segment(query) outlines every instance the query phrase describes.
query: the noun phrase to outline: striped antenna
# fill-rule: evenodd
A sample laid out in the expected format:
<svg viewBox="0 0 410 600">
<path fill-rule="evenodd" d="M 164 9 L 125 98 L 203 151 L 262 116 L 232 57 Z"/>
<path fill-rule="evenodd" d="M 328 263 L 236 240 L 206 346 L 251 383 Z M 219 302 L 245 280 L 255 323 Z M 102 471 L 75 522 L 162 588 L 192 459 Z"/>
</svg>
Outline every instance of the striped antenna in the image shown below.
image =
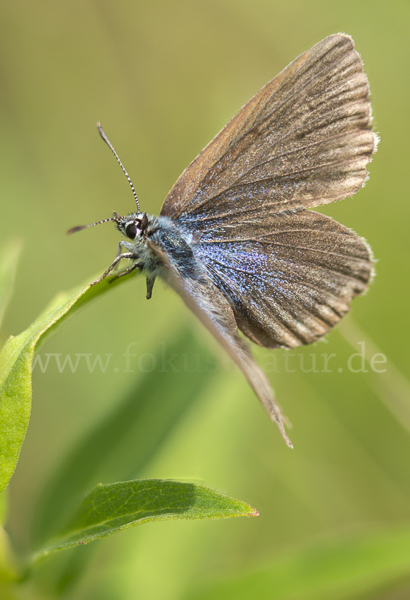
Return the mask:
<svg viewBox="0 0 410 600">
<path fill-rule="evenodd" d="M 113 217 L 98 221 L 90 224 L 78 226 L 72 228 L 67 231 L 67 234 L 70 235 L 74 233 L 93 226 L 104 223 L 112 221 L 118 221 L 119 215 L 115 212 Z"/>
<path fill-rule="evenodd" d="M 118 155 L 115 150 L 113 146 L 106 135 L 100 123 L 98 121 L 97 126 L 98 130 L 101 137 L 111 150 L 118 162 L 125 175 L 132 190 L 136 203 L 138 213 L 140 213 L 140 208 L 136 192 L 132 182 Z"/>
</svg>

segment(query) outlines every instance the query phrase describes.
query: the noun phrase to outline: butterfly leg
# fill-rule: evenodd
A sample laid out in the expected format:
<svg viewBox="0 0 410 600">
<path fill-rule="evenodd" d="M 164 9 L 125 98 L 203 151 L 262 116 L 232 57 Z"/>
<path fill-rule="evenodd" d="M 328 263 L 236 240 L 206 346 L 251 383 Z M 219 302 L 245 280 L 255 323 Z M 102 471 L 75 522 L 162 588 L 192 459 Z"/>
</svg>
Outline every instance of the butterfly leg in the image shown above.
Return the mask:
<svg viewBox="0 0 410 600">
<path fill-rule="evenodd" d="M 143 267 L 141 263 L 135 262 L 133 265 L 117 274 L 113 279 L 108 282 L 111 283 L 117 280 L 117 279 L 126 275 L 137 269 L 140 273 L 142 271 Z"/>
<path fill-rule="evenodd" d="M 134 248 L 133 244 L 130 243 L 125 241 L 120 241 L 117 246 L 117 253 L 116 257 L 120 256 L 123 250 L 125 250 L 129 252 L 133 252 Z"/>
<path fill-rule="evenodd" d="M 121 260 L 125 258 L 132 259 L 138 259 L 138 256 L 131 252 L 125 252 L 127 253 L 122 253 L 118 255 L 117 256 L 105 272 L 101 276 L 90 285 L 95 285 L 103 280 L 116 266 Z"/>
<path fill-rule="evenodd" d="M 124 249 L 129 252 L 133 253 L 134 247 L 131 243 L 124 241 L 120 241 L 117 246 L 117 251 L 116 258 L 120 256 L 122 253 L 123 249 Z M 119 263 L 119 261 L 115 264 L 114 270 L 118 269 L 117 268 Z"/>
</svg>

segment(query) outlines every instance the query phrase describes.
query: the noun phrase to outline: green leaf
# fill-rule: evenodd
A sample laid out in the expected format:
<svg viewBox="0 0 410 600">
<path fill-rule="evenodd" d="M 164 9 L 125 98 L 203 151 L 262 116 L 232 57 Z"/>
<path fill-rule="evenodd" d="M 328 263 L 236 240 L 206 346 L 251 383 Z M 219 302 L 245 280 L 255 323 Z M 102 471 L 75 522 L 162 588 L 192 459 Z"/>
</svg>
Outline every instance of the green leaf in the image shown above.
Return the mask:
<svg viewBox="0 0 410 600">
<path fill-rule="evenodd" d="M 177 361 L 174 368 L 168 368 L 162 363 L 164 347 L 160 346 L 154 355 L 156 364 L 162 365 L 161 377 L 153 377 L 151 373 L 146 373 L 132 381 L 132 385 L 103 419 L 92 424 L 58 468 L 39 498 L 33 517 L 33 534 L 36 546 L 42 545 L 44 540 L 53 537 L 70 518 L 78 505 L 78 500 L 98 482 L 135 479 L 146 475 L 146 467 L 169 440 L 175 429 L 191 410 L 196 398 L 202 395 L 212 380 L 207 369 L 196 369 L 184 372 L 184 380 L 181 386 L 181 372 L 182 364 Z M 208 355 L 204 347 L 198 344 L 197 339 L 189 329 L 184 329 L 176 334 L 173 330 L 167 341 L 167 354 L 171 357 L 196 356 L 201 364 L 206 364 Z"/>
<path fill-rule="evenodd" d="M 214 490 L 193 484 L 152 479 L 154 480 L 137 480 L 96 486 L 84 499 L 71 523 L 59 537 L 36 554 L 34 560 L 56 551 L 82 545 L 130 527 L 150 521 L 180 519 L 217 519 L 241 516 L 258 516 L 258 512 L 246 503 L 228 497 Z"/>
<path fill-rule="evenodd" d="M 11 297 L 14 283 L 16 269 L 22 246 L 21 242 L 13 238 L 3 245 L 0 251 L 0 327 L 3 319 L 5 310 Z"/>
<path fill-rule="evenodd" d="M 114 277 L 108 277 L 94 287 L 89 283 L 79 290 L 69 293 L 61 293 L 56 297 L 48 308 L 26 331 L 15 337 L 10 337 L 4 346 L 0 354 L 0 462 L 1 466 L 0 479 L 0 492 L 7 485 L 15 469 L 26 432 L 30 416 L 32 391 L 31 384 L 31 374 L 34 351 L 38 341 L 48 335 L 71 314 L 93 299 L 113 288 L 123 280 Z"/>
<path fill-rule="evenodd" d="M 393 584 L 399 584 L 406 580 L 410 571 L 410 525 L 388 531 L 373 532 L 341 540 L 324 541 L 313 546 L 301 548 L 282 554 L 268 564 L 241 574 L 237 579 L 217 583 L 204 589 L 199 585 L 200 591 L 191 591 L 186 597 L 192 600 L 244 600 L 250 598 L 261 600 L 320 600 L 349 600 L 353 598 L 372 597 L 377 590 L 388 589 Z"/>
</svg>

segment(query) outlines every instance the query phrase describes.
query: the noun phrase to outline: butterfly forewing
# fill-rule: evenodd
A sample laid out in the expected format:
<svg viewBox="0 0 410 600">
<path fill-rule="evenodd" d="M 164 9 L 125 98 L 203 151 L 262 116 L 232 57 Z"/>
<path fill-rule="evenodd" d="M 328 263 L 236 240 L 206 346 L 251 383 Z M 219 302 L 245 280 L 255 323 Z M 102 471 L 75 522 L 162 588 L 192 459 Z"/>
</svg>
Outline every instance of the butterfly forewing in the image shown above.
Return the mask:
<svg viewBox="0 0 410 600">
<path fill-rule="evenodd" d="M 273 213 L 296 208 L 311 207 L 341 199 L 353 194 L 361 187 L 366 176 L 366 166 L 375 147 L 376 137 L 370 130 L 371 118 L 368 83 L 362 69 L 362 63 L 351 38 L 342 34 L 336 34 L 322 41 L 296 59 L 252 98 L 189 166 L 181 175 L 164 202 L 161 213 L 175 219 L 182 218 L 186 223 L 195 222 L 196 229 L 207 226 L 206 221 L 216 217 L 228 219 L 248 214 L 254 218 L 255 212 Z"/>
</svg>

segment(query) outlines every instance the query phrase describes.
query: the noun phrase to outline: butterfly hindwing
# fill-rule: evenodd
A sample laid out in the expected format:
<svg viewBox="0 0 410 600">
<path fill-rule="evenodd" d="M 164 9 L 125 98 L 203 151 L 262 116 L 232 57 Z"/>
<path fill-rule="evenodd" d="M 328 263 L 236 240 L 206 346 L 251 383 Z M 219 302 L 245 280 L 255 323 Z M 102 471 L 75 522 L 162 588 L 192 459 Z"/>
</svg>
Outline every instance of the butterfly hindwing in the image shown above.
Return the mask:
<svg viewBox="0 0 410 600">
<path fill-rule="evenodd" d="M 314 342 L 327 333 L 349 309 L 352 298 L 364 291 L 372 273 L 371 252 L 366 242 L 352 231 L 328 217 L 313 211 L 302 210 L 295 213 L 283 213 L 269 217 L 257 224 L 244 222 L 217 228 L 202 236 L 196 247 L 197 256 L 206 266 L 213 281 L 229 300 L 234 312 L 238 327 L 254 342 L 267 347 L 293 347 Z"/>
<path fill-rule="evenodd" d="M 263 372 L 253 359 L 245 342 L 238 336 L 236 320 L 229 302 L 225 296 L 212 282 L 205 273 L 203 277 L 193 279 L 182 277 L 171 256 L 160 246 L 149 239 L 148 245 L 166 268 L 164 278 L 182 298 L 188 307 L 209 331 L 243 373 L 271 420 L 276 423 L 287 445 L 293 447 L 292 443 L 285 430 L 284 423 L 285 419 L 275 399 L 271 386 Z"/>
</svg>

